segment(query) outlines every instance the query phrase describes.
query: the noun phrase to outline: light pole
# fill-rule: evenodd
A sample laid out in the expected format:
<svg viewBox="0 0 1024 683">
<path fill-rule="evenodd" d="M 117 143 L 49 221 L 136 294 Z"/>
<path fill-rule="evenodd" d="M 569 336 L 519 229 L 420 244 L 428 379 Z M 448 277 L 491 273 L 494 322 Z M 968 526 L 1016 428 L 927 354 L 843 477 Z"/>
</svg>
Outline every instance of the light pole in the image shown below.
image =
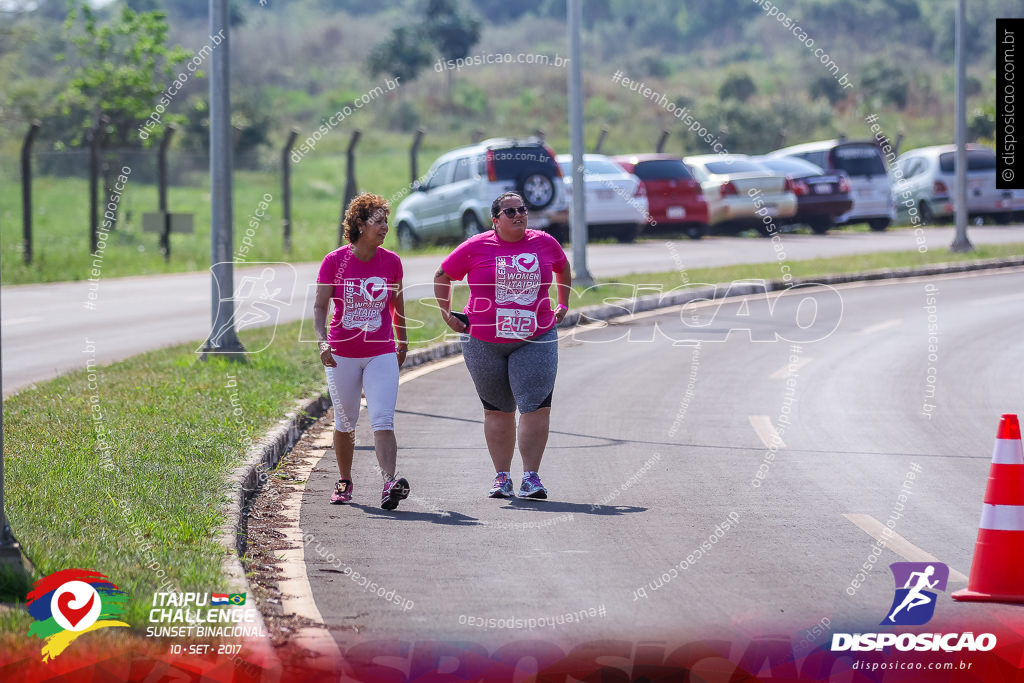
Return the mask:
<svg viewBox="0 0 1024 683">
<path fill-rule="evenodd" d="M 570 57 L 568 81 L 570 141 L 572 161 L 572 187 L 571 236 L 574 272 L 573 276 L 574 284 L 584 288 L 593 285 L 593 280 L 587 268 L 587 230 L 585 210 L 585 191 L 583 167 L 584 141 L 583 103 L 580 38 L 581 24 L 581 0 L 568 0 L 567 10 L 568 14 Z"/>
<path fill-rule="evenodd" d="M 230 50 L 228 15 L 228 0 L 209 0 L 210 36 L 223 36 L 221 41 L 212 50 L 210 76 L 210 139 L 212 322 L 210 335 L 203 348 L 203 359 L 209 354 L 240 354 L 245 350 L 238 338 L 234 324 L 232 234 L 232 187 L 232 143 L 229 64 Z"/>
<path fill-rule="evenodd" d="M 955 141 L 956 145 L 955 162 L 956 173 L 955 184 L 955 215 L 956 231 L 954 240 L 950 248 L 951 252 L 968 252 L 974 249 L 967 235 L 968 212 L 966 179 L 967 165 L 966 142 L 966 69 L 965 65 L 966 59 L 964 40 L 965 28 L 965 0 L 957 0 L 957 9 L 955 31 L 956 84 L 955 91 Z"/>
</svg>

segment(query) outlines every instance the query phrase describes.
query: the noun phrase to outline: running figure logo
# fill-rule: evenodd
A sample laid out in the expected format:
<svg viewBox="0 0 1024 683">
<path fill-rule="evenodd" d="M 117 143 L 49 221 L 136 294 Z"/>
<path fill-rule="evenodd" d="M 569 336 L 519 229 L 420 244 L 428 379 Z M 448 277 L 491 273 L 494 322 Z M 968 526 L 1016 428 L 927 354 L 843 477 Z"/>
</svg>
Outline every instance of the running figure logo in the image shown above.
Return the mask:
<svg viewBox="0 0 1024 683">
<path fill-rule="evenodd" d="M 930 589 L 945 591 L 949 573 L 949 569 L 945 564 L 937 562 L 900 562 L 889 565 L 895 580 L 895 595 L 887 616 L 880 625 L 923 625 L 933 617 L 937 594 Z"/>
</svg>

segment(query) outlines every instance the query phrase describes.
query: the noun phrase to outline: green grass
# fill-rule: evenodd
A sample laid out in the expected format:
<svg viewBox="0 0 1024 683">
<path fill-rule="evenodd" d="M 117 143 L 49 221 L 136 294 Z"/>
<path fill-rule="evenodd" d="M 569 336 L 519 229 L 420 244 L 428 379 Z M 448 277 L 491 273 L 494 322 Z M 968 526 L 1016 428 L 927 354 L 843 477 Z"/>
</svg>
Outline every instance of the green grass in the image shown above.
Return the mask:
<svg viewBox="0 0 1024 683">
<path fill-rule="evenodd" d="M 152 352 L 94 371 L 77 371 L 17 394 L 3 402 L 7 509 L 12 529 L 35 566 L 44 575 L 67 567 L 84 567 L 102 572 L 131 595 L 126 617 L 133 624 L 145 623 L 145 608 L 164 578 L 180 590 L 223 590 L 220 566 L 223 550 L 212 535 L 223 520 L 220 512 L 228 493 L 227 474 L 238 464 L 251 441 L 266 432 L 300 397 L 309 395 L 323 385 L 323 372 L 311 345 L 299 343 L 290 330 L 279 330 L 274 343 L 242 365 L 221 359 L 197 362 L 193 344 Z M 245 344 L 257 349 L 268 341 L 271 329 L 242 334 Z M 98 427 L 105 430 L 110 458 L 104 456 Z M 229 386 L 228 373 L 236 377 L 237 386 Z"/>
<path fill-rule="evenodd" d="M 323 372 L 318 362 L 307 321 L 239 334 L 248 349 L 266 348 L 241 364 L 219 359 L 197 363 L 194 343 L 151 352 L 89 372 L 80 370 L 20 392 L 4 401 L 6 504 L 11 526 L 38 571 L 45 574 L 72 566 L 100 570 L 130 594 L 126 617 L 133 624 L 144 624 L 147 605 L 165 577 L 179 590 L 209 591 L 223 589 L 220 565 L 223 550 L 214 539 L 228 491 L 227 474 L 240 463 L 250 442 L 270 429 L 297 399 L 323 389 Z M 778 279 L 778 262 L 623 277 L 573 296 L 573 307 L 671 288 L 687 283 L 716 283 L 749 278 Z M 971 254 L 951 254 L 943 249 L 862 255 L 788 263 L 795 277 L 1024 254 L 1024 244 L 981 247 Z M 448 331 L 432 305 L 408 301 L 407 312 L 414 324 L 409 338 L 417 348 L 439 339 Z M 0 611 L 0 633 L 23 633 L 30 619 L 21 611 Z M 110 458 L 104 456 L 96 425 L 105 429 Z M 465 301 L 466 287 L 456 289 L 456 307 Z"/>
</svg>

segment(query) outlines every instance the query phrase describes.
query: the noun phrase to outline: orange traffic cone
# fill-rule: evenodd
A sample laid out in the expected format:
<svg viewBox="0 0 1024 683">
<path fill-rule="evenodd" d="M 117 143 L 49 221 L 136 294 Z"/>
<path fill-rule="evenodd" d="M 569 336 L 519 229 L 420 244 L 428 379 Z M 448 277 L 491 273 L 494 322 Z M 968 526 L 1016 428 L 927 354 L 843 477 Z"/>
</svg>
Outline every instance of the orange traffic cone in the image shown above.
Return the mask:
<svg viewBox="0 0 1024 683">
<path fill-rule="evenodd" d="M 999 424 L 977 540 L 967 589 L 951 594 L 955 600 L 1024 603 L 1024 574 L 1020 569 L 1024 554 L 1024 461 L 1018 417 L 1014 414 L 1004 414 Z"/>
</svg>

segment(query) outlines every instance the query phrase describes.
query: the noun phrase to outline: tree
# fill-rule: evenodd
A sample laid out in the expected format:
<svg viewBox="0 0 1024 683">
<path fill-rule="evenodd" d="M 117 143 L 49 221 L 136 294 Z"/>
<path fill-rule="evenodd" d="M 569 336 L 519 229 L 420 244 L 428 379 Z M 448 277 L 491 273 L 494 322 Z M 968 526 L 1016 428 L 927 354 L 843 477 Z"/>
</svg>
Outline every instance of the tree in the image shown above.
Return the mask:
<svg viewBox="0 0 1024 683">
<path fill-rule="evenodd" d="M 374 76 L 384 73 L 395 76 L 405 83 L 413 81 L 424 67 L 430 64 L 433 56 L 429 46 L 420 36 L 419 30 L 412 27 L 400 26 L 392 29 L 390 37 L 372 48 L 367 60 L 367 65 Z"/>
<path fill-rule="evenodd" d="M 428 0 L 424 16 L 426 33 L 445 62 L 463 59 L 480 39 L 482 23 L 478 17 L 462 10 L 458 7 L 457 0 Z M 446 69 L 448 99 L 451 104 L 454 70 Z"/>
<path fill-rule="evenodd" d="M 746 72 L 732 72 L 727 77 L 720 87 L 718 93 L 719 98 L 724 99 L 732 98 L 740 102 L 745 102 L 758 91 L 755 83 Z"/>
<path fill-rule="evenodd" d="M 179 66 L 190 54 L 181 47 L 167 48 L 165 44 L 168 28 L 164 13 L 159 11 L 138 13 L 124 6 L 119 17 L 107 26 L 100 26 L 94 11 L 86 4 L 80 6 L 73 0 L 64 26 L 67 42 L 75 47 L 71 80 L 62 94 L 58 97 L 66 123 L 65 130 L 72 131 L 72 142 L 77 144 L 100 116 L 108 118 L 106 133 L 122 146 L 138 146 L 141 142 L 136 128 L 151 115 L 167 85 L 173 82 Z M 168 114 L 161 116 L 163 122 L 184 122 L 183 118 Z M 161 132 L 162 124 L 151 132 L 150 139 Z"/>
</svg>

